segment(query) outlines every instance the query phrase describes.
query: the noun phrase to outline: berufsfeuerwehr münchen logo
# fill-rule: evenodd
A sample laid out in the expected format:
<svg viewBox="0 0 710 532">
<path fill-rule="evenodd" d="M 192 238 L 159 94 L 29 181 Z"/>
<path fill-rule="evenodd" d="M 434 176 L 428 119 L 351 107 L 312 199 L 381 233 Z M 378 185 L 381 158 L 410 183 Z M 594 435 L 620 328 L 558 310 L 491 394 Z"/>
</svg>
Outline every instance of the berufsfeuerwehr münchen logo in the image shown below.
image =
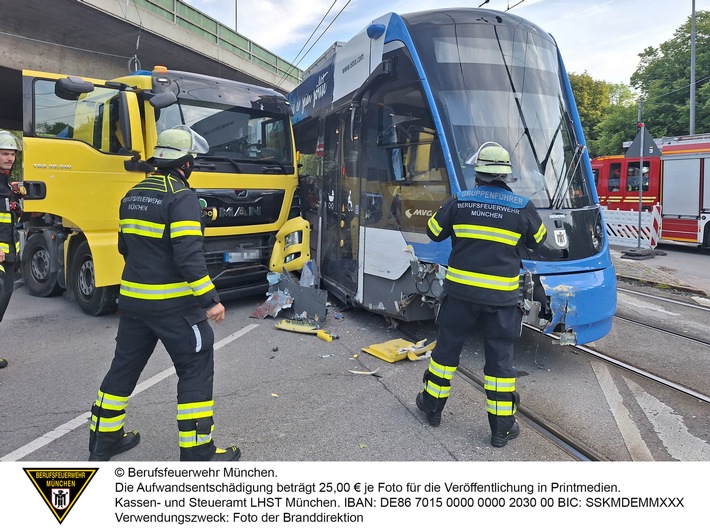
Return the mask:
<svg viewBox="0 0 710 532">
<path fill-rule="evenodd" d="M 48 469 L 23 468 L 26 473 L 60 524 L 72 508 L 98 469 L 80 469 L 76 468 L 62 469 L 46 468 Z"/>
</svg>

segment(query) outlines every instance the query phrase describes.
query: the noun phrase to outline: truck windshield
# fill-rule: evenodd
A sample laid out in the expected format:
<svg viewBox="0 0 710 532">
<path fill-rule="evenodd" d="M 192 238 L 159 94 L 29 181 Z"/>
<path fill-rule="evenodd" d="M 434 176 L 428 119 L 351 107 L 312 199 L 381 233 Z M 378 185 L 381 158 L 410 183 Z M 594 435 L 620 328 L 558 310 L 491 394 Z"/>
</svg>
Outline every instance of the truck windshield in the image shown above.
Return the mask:
<svg viewBox="0 0 710 532">
<path fill-rule="evenodd" d="M 184 123 L 193 129 L 208 141 L 210 148 L 207 154 L 200 155 L 197 159 L 227 159 L 234 162 L 255 162 L 272 163 L 283 166 L 293 166 L 293 158 L 289 116 L 271 113 L 258 109 L 250 109 L 238 106 L 223 105 L 191 99 L 179 99 L 178 103 L 162 110 L 157 125 L 159 132 Z"/>
<path fill-rule="evenodd" d="M 591 204 L 584 153 L 568 113 L 570 103 L 567 98 L 560 71 L 556 46 L 549 36 L 534 31 L 534 27 L 481 23 L 453 23 L 445 25 L 416 24 L 411 29 L 442 120 L 461 190 L 475 187 L 474 169 L 464 163 L 485 141 L 496 141 L 509 150 L 516 182 L 510 186 L 515 192 L 530 198 L 538 208 L 580 208 Z"/>
</svg>

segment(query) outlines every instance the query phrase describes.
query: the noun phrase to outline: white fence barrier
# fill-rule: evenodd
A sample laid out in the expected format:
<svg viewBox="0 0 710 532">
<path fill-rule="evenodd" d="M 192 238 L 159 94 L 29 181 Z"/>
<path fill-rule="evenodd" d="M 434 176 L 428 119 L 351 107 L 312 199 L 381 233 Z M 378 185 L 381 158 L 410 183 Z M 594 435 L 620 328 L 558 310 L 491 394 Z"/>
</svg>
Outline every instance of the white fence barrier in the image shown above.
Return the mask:
<svg viewBox="0 0 710 532">
<path fill-rule="evenodd" d="M 639 211 L 633 211 L 611 210 L 603 206 L 603 215 L 610 244 L 627 246 L 632 245 L 639 245 L 639 233 L 640 235 L 640 247 L 649 249 L 653 249 L 657 246 L 660 234 L 661 218 L 659 205 L 655 205 L 651 212 L 641 212 L 641 226 L 639 230 Z"/>
</svg>

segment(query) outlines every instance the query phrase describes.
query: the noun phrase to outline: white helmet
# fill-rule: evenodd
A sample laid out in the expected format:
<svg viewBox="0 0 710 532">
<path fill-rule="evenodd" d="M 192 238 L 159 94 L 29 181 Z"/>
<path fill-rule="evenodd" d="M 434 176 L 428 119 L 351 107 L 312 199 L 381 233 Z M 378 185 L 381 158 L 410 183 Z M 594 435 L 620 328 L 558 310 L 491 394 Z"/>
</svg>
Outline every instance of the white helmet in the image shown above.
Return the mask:
<svg viewBox="0 0 710 532">
<path fill-rule="evenodd" d="M 8 131 L 2 130 L 0 133 L 0 150 L 9 150 L 22 151 L 22 143 L 20 139 Z"/>
<path fill-rule="evenodd" d="M 510 160 L 510 156 L 507 150 L 497 143 L 489 141 L 482 144 L 477 152 L 466 161 L 466 165 L 473 165 L 476 172 L 476 177 L 482 181 L 489 182 L 498 179 L 508 183 L 516 182 L 516 178 L 512 177 L 512 166 Z"/>
<path fill-rule="evenodd" d="M 158 135 L 157 144 L 153 156 L 147 161 L 159 167 L 164 166 L 173 166 L 181 162 L 189 157 L 193 157 L 200 153 L 206 153 L 209 149 L 209 145 L 206 139 L 187 126 L 183 125 L 179 125 L 162 132 Z"/>
</svg>

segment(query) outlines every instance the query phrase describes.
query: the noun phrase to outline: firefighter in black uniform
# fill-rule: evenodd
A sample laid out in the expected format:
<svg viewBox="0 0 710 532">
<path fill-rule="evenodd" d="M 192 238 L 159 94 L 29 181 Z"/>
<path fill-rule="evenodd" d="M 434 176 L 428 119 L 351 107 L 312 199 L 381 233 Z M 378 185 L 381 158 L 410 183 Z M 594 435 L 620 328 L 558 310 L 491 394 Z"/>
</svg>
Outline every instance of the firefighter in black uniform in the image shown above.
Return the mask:
<svg viewBox="0 0 710 532">
<path fill-rule="evenodd" d="M 214 335 L 207 319 L 220 323 L 226 314 L 208 273 L 203 253 L 203 230 L 199 200 L 186 182 L 194 164 L 194 154 L 208 151 L 207 142 L 188 127 L 178 126 L 160 133 L 154 155 L 148 162 L 156 166 L 157 171 L 132 188 L 122 200 L 120 208 L 119 250 L 126 260 L 121 281 L 119 301 L 120 315 L 114 360 L 98 391 L 98 397 L 92 408 L 90 435 L 90 460 L 107 460 L 136 446 L 141 438 L 137 431 L 124 431 L 126 407 L 140 375 L 160 339 L 173 361 L 178 378 L 177 417 L 181 461 L 232 461 L 240 459 L 240 450 L 234 446 L 223 449 L 216 448 L 212 438 L 214 429 L 213 413 Z"/>
<path fill-rule="evenodd" d="M 20 211 L 20 204 L 21 198 L 20 189 L 11 180 L 11 171 L 16 159 L 17 152 L 22 150 L 22 143 L 17 137 L 8 131 L 0 131 L 0 323 L 3 318 L 13 292 L 16 265 L 19 261 L 19 241 L 16 228 Z M 5 367 L 9 364 L 5 358 L 0 358 L 0 369 Z"/>
<path fill-rule="evenodd" d="M 532 249 L 537 247 L 545 240 L 546 230 L 535 207 L 527 198 L 514 194 L 506 184 L 514 181 L 508 152 L 498 144 L 487 141 L 465 164 L 475 165 L 476 187 L 453 196 L 429 219 L 427 233 L 433 241 L 442 241 L 451 236 L 452 246 L 444 281 L 444 298 L 437 317 L 439 331 L 436 345 L 432 353 L 428 369 L 424 373 L 424 390 L 416 396 L 416 406 L 425 413 L 428 423 L 433 426 L 439 426 L 443 409 L 451 390 L 451 380 L 457 368 L 463 344 L 475 324 L 482 328 L 485 354 L 484 385 L 487 397 L 487 414 L 492 433 L 491 445 L 501 448 L 520 433 L 514 416 L 519 400 L 515 385 L 516 373 L 513 367 L 513 344 L 521 336 L 522 312 L 519 306 L 519 280 L 521 264 L 520 245 Z"/>
</svg>

